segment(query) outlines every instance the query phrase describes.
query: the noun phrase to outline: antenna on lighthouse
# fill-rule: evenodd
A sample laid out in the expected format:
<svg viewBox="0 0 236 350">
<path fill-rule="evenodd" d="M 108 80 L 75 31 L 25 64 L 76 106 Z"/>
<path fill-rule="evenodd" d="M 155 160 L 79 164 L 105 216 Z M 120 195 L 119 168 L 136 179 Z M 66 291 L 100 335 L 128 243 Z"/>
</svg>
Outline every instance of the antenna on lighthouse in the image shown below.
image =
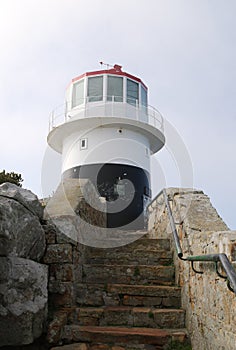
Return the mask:
<svg viewBox="0 0 236 350">
<path fill-rule="evenodd" d="M 101 61 L 99 62 L 101 66 L 102 69 L 102 66 L 106 66 L 108 70 L 110 68 L 108 67 L 113 67 L 113 65 L 106 63 L 105 63 Z"/>
</svg>

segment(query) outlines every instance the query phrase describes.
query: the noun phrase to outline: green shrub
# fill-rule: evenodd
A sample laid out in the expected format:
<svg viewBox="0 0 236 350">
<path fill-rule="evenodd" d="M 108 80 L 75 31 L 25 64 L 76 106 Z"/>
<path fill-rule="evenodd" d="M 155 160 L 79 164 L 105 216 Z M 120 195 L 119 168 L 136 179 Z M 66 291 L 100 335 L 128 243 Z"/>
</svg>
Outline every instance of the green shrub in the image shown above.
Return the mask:
<svg viewBox="0 0 236 350">
<path fill-rule="evenodd" d="M 0 184 L 7 182 L 13 183 L 14 184 L 20 187 L 22 187 L 21 181 L 22 183 L 23 181 L 21 174 L 19 174 L 14 172 L 6 173 L 6 172 L 4 169 L 1 173 L 0 171 Z"/>
</svg>

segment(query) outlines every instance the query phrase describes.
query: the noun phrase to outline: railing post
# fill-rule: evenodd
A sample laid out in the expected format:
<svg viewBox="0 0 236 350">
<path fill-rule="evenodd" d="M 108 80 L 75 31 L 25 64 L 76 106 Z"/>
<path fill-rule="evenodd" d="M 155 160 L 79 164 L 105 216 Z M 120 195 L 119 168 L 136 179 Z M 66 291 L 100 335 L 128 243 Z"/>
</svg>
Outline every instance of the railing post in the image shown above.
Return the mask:
<svg viewBox="0 0 236 350">
<path fill-rule="evenodd" d="M 65 122 L 67 121 L 67 112 L 68 108 L 67 101 L 65 103 L 64 118 Z"/>
<path fill-rule="evenodd" d="M 51 115 L 50 113 L 49 122 L 49 133 L 51 130 L 51 122 L 52 124 L 51 119 Z"/>
<path fill-rule="evenodd" d="M 137 98 L 135 103 L 136 105 L 136 120 L 139 120 L 139 112 L 138 108 L 139 108 L 138 102 Z"/>
<path fill-rule="evenodd" d="M 233 267 L 227 257 L 224 253 L 220 253 L 222 254 L 219 254 L 220 261 L 225 271 L 227 271 L 227 274 L 230 282 L 232 286 L 232 288 L 235 294 L 236 294 L 236 273 Z"/>
<path fill-rule="evenodd" d="M 177 253 L 179 258 L 182 258 L 183 256 L 182 250 L 180 244 L 179 238 L 177 232 L 173 217 L 172 210 L 171 210 L 167 194 L 165 189 L 163 189 L 163 194 L 164 198 L 168 213 L 170 223 L 171 227 L 172 233 L 174 237 Z"/>
<path fill-rule="evenodd" d="M 112 114 L 111 112 L 113 118 L 114 114 L 114 94 L 112 97 Z"/>
<path fill-rule="evenodd" d="M 87 108 L 89 99 L 88 95 L 85 99 L 85 104 L 84 113 L 84 117 L 87 117 Z"/>
<path fill-rule="evenodd" d="M 54 124 L 54 111 L 52 111 L 51 118 L 51 127 L 53 130 Z"/>
</svg>

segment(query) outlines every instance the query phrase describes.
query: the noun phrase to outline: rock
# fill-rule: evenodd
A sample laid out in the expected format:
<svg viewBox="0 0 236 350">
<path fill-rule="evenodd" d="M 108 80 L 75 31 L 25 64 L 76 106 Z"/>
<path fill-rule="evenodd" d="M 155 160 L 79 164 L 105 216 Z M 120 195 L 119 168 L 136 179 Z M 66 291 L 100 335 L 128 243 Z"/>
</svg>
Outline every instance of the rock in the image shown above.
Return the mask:
<svg viewBox="0 0 236 350">
<path fill-rule="evenodd" d="M 47 249 L 46 253 L 44 257 L 44 263 L 49 264 L 53 264 L 58 263 L 62 264 L 63 263 L 72 263 L 72 248 L 70 244 L 52 244 L 48 246 Z"/>
<path fill-rule="evenodd" d="M 191 193 L 176 195 L 174 199 L 179 211 L 180 217 L 180 221 L 184 221 L 185 228 L 190 229 L 194 232 L 213 231 L 223 231 L 228 230 L 227 226 L 219 215 L 216 210 L 212 205 L 208 196 L 202 193 L 196 193 Z"/>
<path fill-rule="evenodd" d="M 0 346 L 30 344 L 42 334 L 47 314 L 47 288 L 48 270 L 47 266 L 37 263 L 33 261 L 16 257 L 0 257 Z"/>
<path fill-rule="evenodd" d="M 54 313 L 53 321 L 50 322 L 47 329 L 47 339 L 50 344 L 56 344 L 60 342 L 61 338 L 62 331 L 64 326 L 66 325 L 68 316 L 66 311 L 59 311 Z"/>
<path fill-rule="evenodd" d="M 30 211 L 23 205 L 14 199 L 6 196 L 0 196 L 0 256 L 16 256 L 33 260 L 38 261 L 42 258 L 45 250 L 45 234 L 38 217 Z"/>
<path fill-rule="evenodd" d="M 26 208 L 32 213 L 39 217 L 41 220 L 43 217 L 43 208 L 36 195 L 31 192 L 30 190 L 24 189 L 14 184 L 8 182 L 1 185 L 0 186 L 0 196 L 1 196 L 13 199 L 21 204 Z"/>
</svg>

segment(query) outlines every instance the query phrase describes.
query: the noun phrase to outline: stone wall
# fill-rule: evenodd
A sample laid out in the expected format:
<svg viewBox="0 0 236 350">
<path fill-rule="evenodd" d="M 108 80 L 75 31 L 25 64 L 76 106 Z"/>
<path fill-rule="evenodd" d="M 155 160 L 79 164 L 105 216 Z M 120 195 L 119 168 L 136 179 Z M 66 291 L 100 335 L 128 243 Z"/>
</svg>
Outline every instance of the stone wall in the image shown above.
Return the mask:
<svg viewBox="0 0 236 350">
<path fill-rule="evenodd" d="M 47 299 L 48 293 L 47 289 L 48 275 L 48 267 L 41 262 L 45 249 L 45 235 L 41 223 L 43 215 L 43 210 L 36 196 L 31 192 L 18 187 L 14 184 L 6 183 L 0 186 L 0 346 L 30 344 L 42 334 L 46 325 L 47 313 Z"/>
<path fill-rule="evenodd" d="M 182 305 L 186 310 L 186 315 L 187 327 L 191 337 L 192 345 L 193 350 L 197 350 L 201 349 L 208 350 L 231 350 L 235 349 L 236 339 L 236 296 L 227 287 L 225 280 L 219 277 L 216 273 L 214 263 L 194 263 L 194 267 L 198 270 L 203 272 L 203 274 L 197 274 L 192 270 L 190 262 L 182 261 L 176 257 L 175 252 L 176 278 L 176 282 L 182 286 Z M 189 189 L 181 189 L 171 188 L 167 190 L 178 231 L 184 255 L 184 256 L 220 253 L 225 253 L 236 268 L 236 231 L 230 231 L 212 206 L 208 197 L 201 191 Z M 153 237 L 164 237 L 168 236 L 172 239 L 171 233 L 163 196 L 161 193 L 152 203 L 148 208 L 149 214 L 149 234 Z M 172 240 L 173 251 L 175 249 L 174 244 Z"/>
<path fill-rule="evenodd" d="M 117 230 L 106 229 L 106 203 L 97 193 L 92 184 L 88 180 L 69 179 L 62 182 L 44 210 L 38 198 L 31 192 L 12 184 L 6 183 L 0 186 L 0 347 L 9 346 L 16 346 L 20 349 L 25 349 L 24 345 L 33 344 L 38 348 L 35 342 L 40 336 L 45 349 L 52 344 L 60 344 L 62 327 L 68 322 L 76 305 L 76 299 L 80 291 L 79 284 L 82 280 L 82 257 L 85 245 L 97 247 L 109 247 L 123 245 L 136 239 L 145 233 L 139 232 L 126 235 L 124 239 Z M 47 339 L 44 337 L 47 332 Z"/>
<path fill-rule="evenodd" d="M 49 294 L 49 313 L 48 320 L 47 341 L 51 344 L 56 344 L 60 343 L 62 327 L 66 324 L 71 311 L 73 311 L 73 307 L 75 307 L 76 291 L 76 284 L 80 278 L 80 268 L 78 244 L 77 242 L 68 238 L 68 236 L 64 235 L 52 221 L 46 221 L 44 227 L 46 237 L 47 247 L 43 262 L 49 266 L 49 284 L 48 288 Z"/>
<path fill-rule="evenodd" d="M 68 323 L 75 308 L 77 306 L 76 299 L 79 292 L 79 285 L 82 279 L 82 258 L 84 245 L 95 246 L 105 246 L 107 242 L 106 227 L 106 204 L 103 198 L 99 197 L 98 193 L 92 184 L 89 180 L 73 179 L 66 179 L 61 182 L 54 195 L 49 201 L 45 209 L 44 218 L 45 220 L 44 229 L 46 236 L 47 249 L 43 260 L 49 267 L 49 312 L 47 336 L 47 340 L 49 344 L 60 344 L 63 327 Z"/>
<path fill-rule="evenodd" d="M 66 179 L 61 182 L 52 198 L 49 201 L 45 209 L 44 218 L 47 220 L 51 220 L 60 231 L 70 239 L 80 243 L 92 245 L 94 240 L 102 238 L 103 230 L 106 226 L 106 203 L 104 198 L 100 197 L 92 183 L 88 180 L 83 179 L 69 178 L 71 179 Z"/>
</svg>

